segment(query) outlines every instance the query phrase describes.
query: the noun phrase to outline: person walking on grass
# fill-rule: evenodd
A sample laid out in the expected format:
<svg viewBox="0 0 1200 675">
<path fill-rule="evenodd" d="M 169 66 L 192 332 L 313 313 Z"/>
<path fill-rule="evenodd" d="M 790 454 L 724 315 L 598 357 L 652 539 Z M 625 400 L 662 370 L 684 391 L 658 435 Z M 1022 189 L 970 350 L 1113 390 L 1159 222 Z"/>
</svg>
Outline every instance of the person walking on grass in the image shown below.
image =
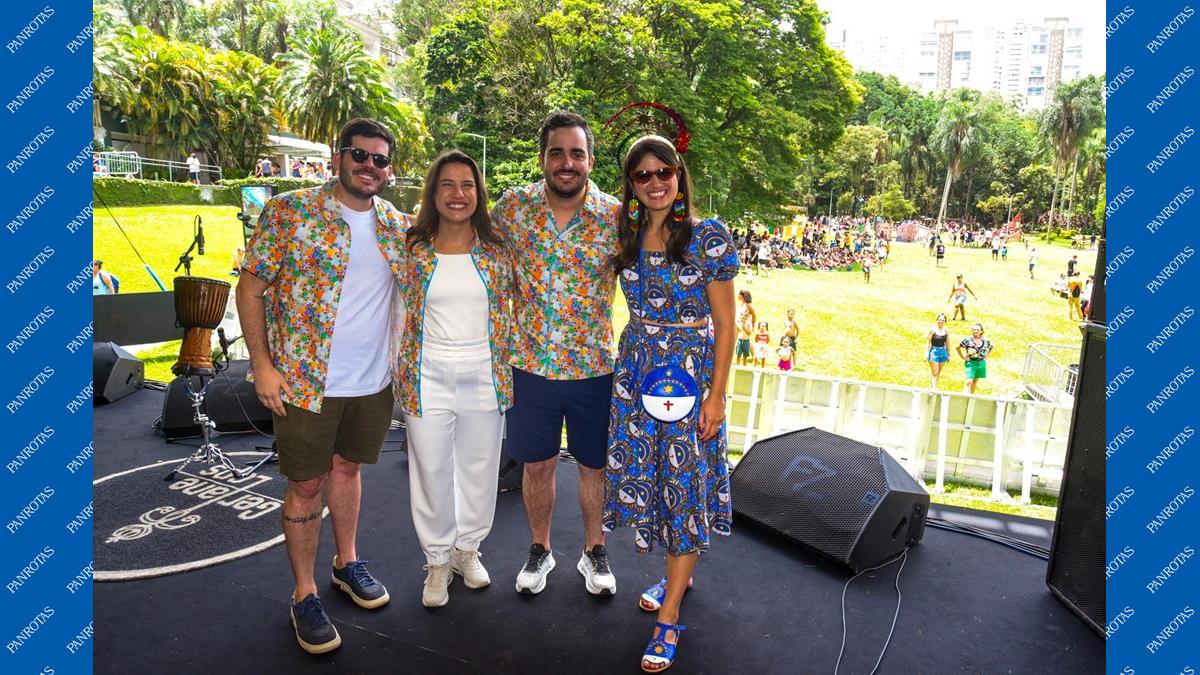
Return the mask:
<svg viewBox="0 0 1200 675">
<path fill-rule="evenodd" d="M 1028 262 L 1029 279 L 1034 279 L 1034 270 L 1038 260 L 1037 248 L 1032 248 L 1029 255 Z"/>
<path fill-rule="evenodd" d="M 785 335 L 781 338 L 780 345 L 777 351 L 779 358 L 778 366 L 781 371 L 787 372 L 791 370 L 795 355 L 794 345 L 791 337 Z"/>
<path fill-rule="evenodd" d="M 984 329 L 981 323 L 975 323 L 972 328 L 972 335 L 962 340 L 957 347 L 958 354 L 964 362 L 965 381 L 964 388 L 965 393 L 975 393 L 978 381 L 987 377 L 987 359 L 994 350 L 994 344 L 984 336 Z"/>
<path fill-rule="evenodd" d="M 752 304 L 751 295 L 748 290 L 741 290 L 738 294 L 738 305 L 736 321 L 737 331 L 737 339 L 735 351 L 735 356 L 738 366 L 745 366 L 748 360 L 752 360 L 750 340 L 752 336 L 756 319 L 756 314 Z"/>
<path fill-rule="evenodd" d="M 1079 274 L 1073 271 L 1068 277 L 1067 288 L 1067 298 L 1069 310 L 1069 320 L 1084 320 L 1084 311 L 1081 305 L 1081 300 L 1083 293 L 1083 284 Z"/>
<path fill-rule="evenodd" d="M 952 288 L 948 301 L 953 301 L 953 312 L 950 320 L 956 320 L 960 318 L 965 321 L 965 305 L 968 293 L 974 298 L 978 299 L 961 274 L 956 276 L 956 281 Z"/>
<path fill-rule="evenodd" d="M 949 333 L 946 326 L 947 318 L 944 313 L 939 313 L 936 318 L 936 322 L 927 333 L 927 346 L 926 359 L 929 364 L 931 373 L 931 388 L 937 389 L 939 377 L 944 366 L 949 360 L 948 349 Z"/>
<path fill-rule="evenodd" d="M 769 347 L 771 340 L 769 330 L 768 322 L 764 321 L 759 321 L 755 338 L 753 367 L 758 367 L 765 368 L 767 360 L 769 356 Z"/>
</svg>

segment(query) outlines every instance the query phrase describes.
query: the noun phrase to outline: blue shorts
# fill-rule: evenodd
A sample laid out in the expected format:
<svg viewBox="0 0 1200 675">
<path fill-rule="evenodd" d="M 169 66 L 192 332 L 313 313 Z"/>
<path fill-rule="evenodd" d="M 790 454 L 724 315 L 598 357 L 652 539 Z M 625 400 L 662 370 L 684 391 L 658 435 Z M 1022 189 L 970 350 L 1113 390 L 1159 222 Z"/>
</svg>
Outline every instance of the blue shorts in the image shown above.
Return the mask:
<svg viewBox="0 0 1200 675">
<path fill-rule="evenodd" d="M 604 468 L 607 460 L 609 419 L 612 397 L 612 374 L 578 380 L 551 380 L 513 367 L 514 405 L 506 413 L 506 436 L 503 449 L 514 459 L 523 463 L 544 461 L 557 455 L 560 450 L 564 421 L 567 429 L 567 449 L 580 465 L 595 469 Z"/>
<path fill-rule="evenodd" d="M 938 363 L 945 363 L 949 361 L 948 349 L 945 347 L 930 347 L 928 351 L 927 358 L 928 361 Z"/>
</svg>

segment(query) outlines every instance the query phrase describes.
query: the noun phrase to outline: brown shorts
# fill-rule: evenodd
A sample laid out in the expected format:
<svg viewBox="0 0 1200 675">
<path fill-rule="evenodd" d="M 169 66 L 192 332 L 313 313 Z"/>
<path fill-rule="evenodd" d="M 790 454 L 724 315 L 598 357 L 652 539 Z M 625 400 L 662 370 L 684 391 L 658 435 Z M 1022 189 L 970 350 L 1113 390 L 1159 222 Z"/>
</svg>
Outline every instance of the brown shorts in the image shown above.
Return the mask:
<svg viewBox="0 0 1200 675">
<path fill-rule="evenodd" d="M 335 452 L 344 459 L 358 463 L 377 464 L 382 445 L 391 423 L 394 402 L 392 388 L 389 386 L 375 394 L 356 397 L 325 397 L 319 414 L 285 403 L 287 417 L 273 416 L 274 429 L 280 461 L 280 472 L 291 481 L 311 480 L 327 474 L 332 469 L 332 457 Z"/>
</svg>

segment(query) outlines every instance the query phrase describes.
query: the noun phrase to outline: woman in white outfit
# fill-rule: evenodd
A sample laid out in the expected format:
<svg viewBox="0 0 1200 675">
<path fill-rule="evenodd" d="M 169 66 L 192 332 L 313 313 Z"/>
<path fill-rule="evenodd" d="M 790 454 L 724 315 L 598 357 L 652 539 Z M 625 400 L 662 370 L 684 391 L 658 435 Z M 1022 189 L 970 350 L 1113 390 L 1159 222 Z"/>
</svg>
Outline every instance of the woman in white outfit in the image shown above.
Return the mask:
<svg viewBox="0 0 1200 675">
<path fill-rule="evenodd" d="M 480 561 L 479 547 L 491 529 L 495 509 L 504 413 L 512 404 L 511 372 L 508 366 L 512 265 L 507 245 L 491 225 L 485 188 L 475 161 L 454 149 L 437 157 L 428 173 L 416 222 L 407 233 L 405 275 L 402 290 L 407 308 L 405 334 L 399 356 L 402 374 L 397 380 L 397 395 L 406 415 L 412 517 L 427 563 L 422 602 L 427 607 L 445 606 L 453 573 L 460 574 L 468 588 L 486 587 L 491 581 Z"/>
</svg>

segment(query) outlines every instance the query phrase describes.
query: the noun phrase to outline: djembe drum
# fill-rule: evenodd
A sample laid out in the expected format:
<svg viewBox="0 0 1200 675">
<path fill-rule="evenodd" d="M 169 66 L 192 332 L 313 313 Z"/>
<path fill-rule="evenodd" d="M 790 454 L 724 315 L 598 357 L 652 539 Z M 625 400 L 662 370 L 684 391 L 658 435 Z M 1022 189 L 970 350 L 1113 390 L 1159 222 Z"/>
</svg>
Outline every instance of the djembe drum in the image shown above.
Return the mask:
<svg viewBox="0 0 1200 675">
<path fill-rule="evenodd" d="M 199 277 L 179 276 L 174 279 L 174 300 L 177 326 L 186 329 L 178 358 L 172 369 L 173 374 L 182 375 L 189 371 L 193 374 L 211 374 L 213 370 L 211 338 L 212 333 L 219 325 L 224 315 L 231 285 L 224 281 Z"/>
</svg>

